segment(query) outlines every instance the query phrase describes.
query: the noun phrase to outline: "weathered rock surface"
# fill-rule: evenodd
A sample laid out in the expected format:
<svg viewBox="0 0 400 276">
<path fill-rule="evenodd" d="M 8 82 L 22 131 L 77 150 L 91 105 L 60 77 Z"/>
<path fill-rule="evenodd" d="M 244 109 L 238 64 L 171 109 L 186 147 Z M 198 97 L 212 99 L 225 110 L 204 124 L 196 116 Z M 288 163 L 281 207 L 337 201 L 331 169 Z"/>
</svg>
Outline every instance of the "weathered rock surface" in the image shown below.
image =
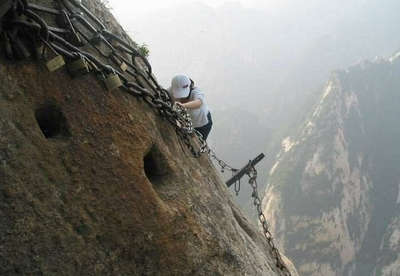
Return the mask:
<svg viewBox="0 0 400 276">
<path fill-rule="evenodd" d="M 335 73 L 323 92 L 320 99 L 305 121 L 303 125 L 282 142 L 282 150 L 276 164 L 270 172 L 270 181 L 263 203 L 264 209 L 273 228 L 273 232 L 301 275 L 350 275 L 354 276 L 377 275 L 400 275 L 399 225 L 400 197 L 400 148 L 399 144 L 400 132 L 398 121 L 400 114 L 400 54 L 388 60 L 378 60 L 374 62 L 364 62 L 345 71 Z"/>
<path fill-rule="evenodd" d="M 0 70 L 0 275 L 281 275 L 259 230 L 253 227 L 233 203 L 225 186 L 220 180 L 207 156 L 195 160 L 180 142 L 172 126 L 141 100 L 133 97 L 120 90 L 109 92 L 105 90 L 102 83 L 91 74 L 72 79 L 64 68 L 50 74 L 40 62 L 31 60 L 11 62 L 1 57 Z"/>
</svg>

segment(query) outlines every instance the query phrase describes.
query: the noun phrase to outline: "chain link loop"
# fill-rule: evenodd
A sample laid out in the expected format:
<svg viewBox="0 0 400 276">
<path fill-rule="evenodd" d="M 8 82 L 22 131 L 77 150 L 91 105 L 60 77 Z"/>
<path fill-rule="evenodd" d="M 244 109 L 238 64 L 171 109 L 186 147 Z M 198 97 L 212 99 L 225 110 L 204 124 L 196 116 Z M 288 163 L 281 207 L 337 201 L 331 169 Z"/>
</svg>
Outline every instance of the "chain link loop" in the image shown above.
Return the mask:
<svg viewBox="0 0 400 276">
<path fill-rule="evenodd" d="M 253 199 L 253 203 L 256 208 L 258 214 L 258 218 L 263 230 L 264 237 L 271 248 L 272 254 L 275 259 L 277 267 L 282 270 L 285 275 L 290 276 L 291 274 L 289 270 L 282 259 L 281 255 L 273 240 L 272 235 L 269 229 L 268 223 L 262 210 L 262 203 L 259 197 L 258 191 L 257 176 L 257 170 L 252 165 L 247 174 L 249 178 L 249 183 L 253 190 L 252 195 L 251 195 Z"/>
</svg>

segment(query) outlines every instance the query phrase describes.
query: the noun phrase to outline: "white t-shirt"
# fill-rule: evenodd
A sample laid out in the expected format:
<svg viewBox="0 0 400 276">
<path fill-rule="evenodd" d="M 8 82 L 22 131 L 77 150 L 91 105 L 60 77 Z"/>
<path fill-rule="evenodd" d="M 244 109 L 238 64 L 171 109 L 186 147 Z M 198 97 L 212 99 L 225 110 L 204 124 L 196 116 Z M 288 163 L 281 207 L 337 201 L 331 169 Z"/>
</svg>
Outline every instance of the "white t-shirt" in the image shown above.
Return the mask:
<svg viewBox="0 0 400 276">
<path fill-rule="evenodd" d="M 200 107 L 196 109 L 188 109 L 188 112 L 191 117 L 193 125 L 193 127 L 197 128 L 205 125 L 208 124 L 208 120 L 207 116 L 209 112 L 209 110 L 208 106 L 205 101 L 204 93 L 200 91 L 196 86 L 192 91 L 190 97 L 190 101 L 197 100 L 195 99 L 200 99 L 202 103 Z"/>
</svg>

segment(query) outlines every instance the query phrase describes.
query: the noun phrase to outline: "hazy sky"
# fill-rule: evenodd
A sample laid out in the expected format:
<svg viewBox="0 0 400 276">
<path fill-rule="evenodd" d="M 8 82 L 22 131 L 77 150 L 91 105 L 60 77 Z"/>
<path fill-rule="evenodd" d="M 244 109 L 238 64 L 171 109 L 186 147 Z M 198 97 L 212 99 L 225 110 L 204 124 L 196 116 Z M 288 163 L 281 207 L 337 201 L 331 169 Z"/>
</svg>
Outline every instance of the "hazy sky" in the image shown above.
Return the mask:
<svg viewBox="0 0 400 276">
<path fill-rule="evenodd" d="M 188 0 L 144 0 L 146 1 L 140 0 L 132 0 L 128 1 L 124 0 L 108 0 L 116 12 L 120 13 L 122 12 L 126 14 L 130 12 L 137 13 L 149 11 L 157 9 L 164 8 L 170 6 L 174 4 L 194 2 L 200 2 L 214 7 L 222 4 L 226 2 L 239 2 L 245 6 L 253 7 L 260 3 L 264 2 L 270 2 L 272 1 L 249 0 Z"/>
<path fill-rule="evenodd" d="M 116 15 L 118 19 L 123 25 L 129 22 L 130 18 L 144 14 L 155 10 L 162 9 L 179 4 L 195 2 L 199 2 L 213 7 L 216 7 L 228 2 L 234 2 L 239 3 L 245 7 L 260 9 L 261 8 L 275 8 L 286 5 L 291 0 L 128 0 L 109 0 L 110 6 L 113 10 L 114 15 Z"/>
</svg>

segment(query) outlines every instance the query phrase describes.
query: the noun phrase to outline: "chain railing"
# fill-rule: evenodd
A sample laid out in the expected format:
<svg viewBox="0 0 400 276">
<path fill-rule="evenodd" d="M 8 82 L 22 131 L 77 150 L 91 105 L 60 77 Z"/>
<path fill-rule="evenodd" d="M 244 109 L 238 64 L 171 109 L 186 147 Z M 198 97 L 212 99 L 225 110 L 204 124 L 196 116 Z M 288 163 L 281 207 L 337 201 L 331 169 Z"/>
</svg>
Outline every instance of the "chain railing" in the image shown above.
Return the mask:
<svg viewBox="0 0 400 276">
<path fill-rule="evenodd" d="M 0 36 L 6 56 L 10 59 L 25 59 L 33 57 L 40 59 L 48 59 L 45 64 L 50 72 L 55 71 L 67 64 L 70 72 L 74 76 L 93 72 L 103 81 L 108 90 L 121 89 L 135 97 L 140 98 L 173 126 L 178 136 L 196 159 L 206 153 L 220 168 L 222 172 L 229 170 L 233 174 L 239 171 L 217 157 L 216 153 L 210 148 L 199 132 L 194 129 L 189 115 L 186 109 L 179 105 L 174 104 L 168 91 L 161 87 L 152 74 L 152 69 L 147 59 L 140 54 L 138 50 L 129 43 L 106 29 L 105 25 L 78 0 L 56 0 L 57 8 L 47 7 L 31 3 L 26 0 L 3 0 L 0 6 Z M 257 189 L 257 172 L 253 165 L 247 173 L 250 178 L 249 183 L 253 189 L 252 195 L 264 233 L 265 238 L 270 246 L 278 268 L 286 275 L 291 275 L 273 242 L 265 217 L 262 212 L 261 203 Z M 51 26 L 37 13 L 44 13 L 53 17 L 58 26 Z M 83 47 L 90 47 L 99 54 L 100 58 L 87 51 L 83 50 Z M 235 184 L 235 190 L 238 195 L 240 189 L 240 178 Z"/>
<path fill-rule="evenodd" d="M 246 174 L 249 178 L 248 182 L 252 189 L 252 194 L 253 204 L 256 208 L 258 219 L 262 228 L 264 236 L 268 244 L 271 248 L 273 258 L 275 259 L 276 265 L 283 273 L 284 275 L 288 276 L 292 275 L 282 259 L 281 255 L 277 247 L 276 247 L 265 216 L 262 210 L 262 202 L 259 196 L 258 192 L 258 188 L 257 179 L 258 173 L 255 167 L 255 165 L 261 161 L 265 157 L 266 156 L 262 153 L 252 160 L 249 161 L 243 168 L 239 170 L 235 170 L 236 173 L 225 183 L 229 187 L 233 185 L 237 196 L 240 190 L 240 184 L 241 178 Z"/>
<path fill-rule="evenodd" d="M 262 202 L 258 194 L 257 171 L 252 165 L 251 168 L 248 172 L 249 179 L 249 183 L 253 190 L 252 195 L 251 195 L 253 199 L 253 203 L 257 211 L 259 221 L 262 227 L 264 236 L 272 251 L 272 254 L 275 259 L 277 267 L 284 272 L 285 275 L 290 276 L 291 274 L 285 263 L 282 259 L 281 255 L 273 240 L 273 237 L 271 233 L 265 216 L 262 210 Z"/>
</svg>

